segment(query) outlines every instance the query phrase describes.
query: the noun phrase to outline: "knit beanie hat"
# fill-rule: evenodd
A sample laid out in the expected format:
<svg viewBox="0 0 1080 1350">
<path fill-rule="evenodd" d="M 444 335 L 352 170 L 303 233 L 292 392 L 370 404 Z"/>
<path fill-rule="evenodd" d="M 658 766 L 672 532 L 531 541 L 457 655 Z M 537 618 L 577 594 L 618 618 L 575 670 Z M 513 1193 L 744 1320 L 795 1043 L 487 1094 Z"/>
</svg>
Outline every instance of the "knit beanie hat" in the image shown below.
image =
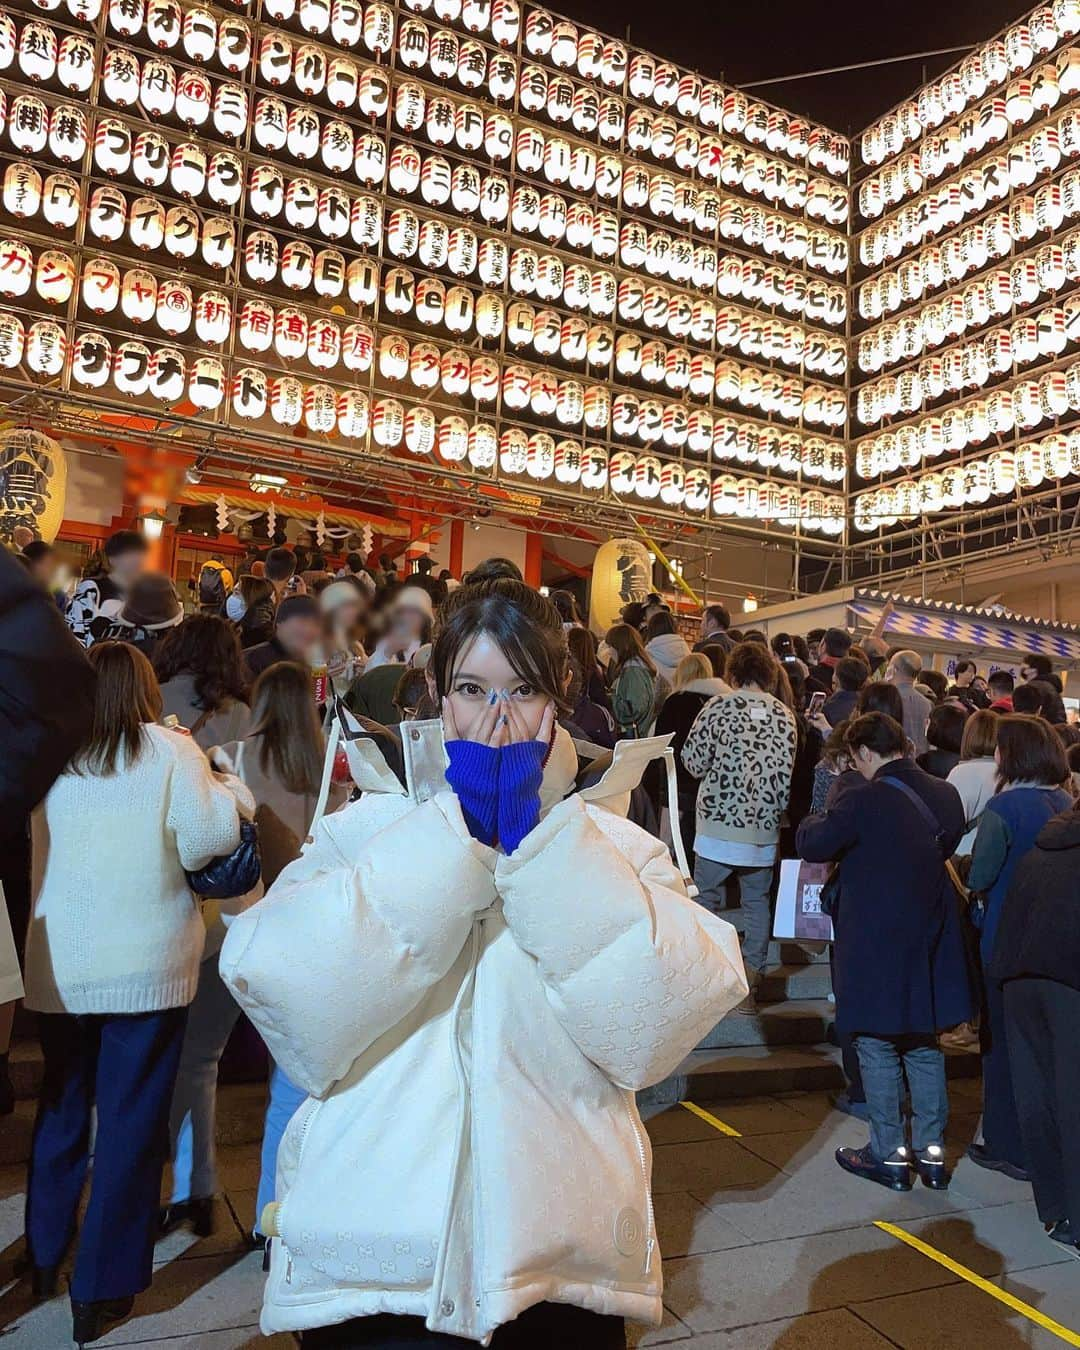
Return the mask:
<svg viewBox="0 0 1080 1350">
<path fill-rule="evenodd" d="M 333 582 L 322 590 L 317 597 L 323 613 L 332 614 L 342 605 L 363 601 L 366 593 L 352 581 L 343 579 Z"/>
<path fill-rule="evenodd" d="M 121 622 L 148 629 L 168 628 L 179 624 L 183 618 L 183 608 L 171 579 L 165 573 L 143 573 L 133 583 L 120 614 Z"/>
<path fill-rule="evenodd" d="M 427 590 L 415 585 L 405 585 L 394 597 L 391 608 L 395 611 L 406 609 L 410 609 L 419 611 L 429 618 L 434 618 L 433 606 L 431 597 Z"/>
</svg>

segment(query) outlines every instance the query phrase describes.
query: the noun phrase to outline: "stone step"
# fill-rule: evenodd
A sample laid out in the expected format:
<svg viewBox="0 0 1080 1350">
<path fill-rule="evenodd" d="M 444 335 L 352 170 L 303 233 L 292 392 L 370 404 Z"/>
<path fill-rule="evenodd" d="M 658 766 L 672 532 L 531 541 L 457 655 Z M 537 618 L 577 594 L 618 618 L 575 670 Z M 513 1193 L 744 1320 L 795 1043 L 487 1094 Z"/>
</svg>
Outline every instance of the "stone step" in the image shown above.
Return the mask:
<svg viewBox="0 0 1080 1350">
<path fill-rule="evenodd" d="M 730 1015 L 724 1018 L 703 1040 L 698 1048 L 703 1050 L 730 1047 L 805 1045 L 825 1041 L 828 1026 L 834 1019 L 834 1006 L 825 999 L 796 999 L 774 1004 L 760 1004 L 757 1016 Z"/>
<path fill-rule="evenodd" d="M 840 1089 L 845 1086 L 839 1049 L 827 1043 L 802 1046 L 738 1046 L 694 1051 L 671 1077 L 638 1096 L 643 1115 L 652 1115 L 675 1102 L 688 1099 L 700 1103 L 766 1095 L 784 1092 Z M 978 1051 L 946 1051 L 946 1073 L 951 1078 L 978 1077 L 981 1067 Z"/>
<path fill-rule="evenodd" d="M 831 973 L 828 964 L 822 961 L 806 964 L 783 964 L 767 968 L 756 992 L 757 1001 L 762 1004 L 775 1004 L 797 1000 L 814 1000 L 825 999 L 832 991 Z"/>
</svg>

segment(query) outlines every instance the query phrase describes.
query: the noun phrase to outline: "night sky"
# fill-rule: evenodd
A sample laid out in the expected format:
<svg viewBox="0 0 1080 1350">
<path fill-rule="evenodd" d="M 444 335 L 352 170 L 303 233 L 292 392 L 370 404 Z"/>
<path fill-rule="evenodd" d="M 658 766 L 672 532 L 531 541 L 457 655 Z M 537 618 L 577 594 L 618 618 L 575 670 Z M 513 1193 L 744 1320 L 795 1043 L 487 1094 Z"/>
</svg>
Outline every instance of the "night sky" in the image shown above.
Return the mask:
<svg viewBox="0 0 1080 1350">
<path fill-rule="evenodd" d="M 975 46 L 1033 8 L 1019 0 L 830 0 L 703 0 L 552 0 L 551 9 L 608 33 L 623 36 L 629 23 L 632 43 L 688 67 L 735 84 L 809 70 L 960 45 Z M 959 55 L 771 86 L 760 90 L 762 97 L 846 133 L 857 132 L 919 86 L 960 59 Z"/>
</svg>

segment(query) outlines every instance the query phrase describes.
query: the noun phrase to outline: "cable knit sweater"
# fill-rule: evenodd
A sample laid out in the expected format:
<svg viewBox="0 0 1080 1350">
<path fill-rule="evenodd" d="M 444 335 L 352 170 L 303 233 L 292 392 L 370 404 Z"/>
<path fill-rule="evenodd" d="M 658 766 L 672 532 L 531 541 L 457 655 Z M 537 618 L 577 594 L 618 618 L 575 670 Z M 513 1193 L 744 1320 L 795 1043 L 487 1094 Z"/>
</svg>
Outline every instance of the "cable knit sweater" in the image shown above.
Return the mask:
<svg viewBox="0 0 1080 1350">
<path fill-rule="evenodd" d="M 232 851 L 239 843 L 239 817 L 232 792 L 215 779 L 201 750 L 189 737 L 155 725 L 144 725 L 144 748 L 136 763 L 109 776 L 62 773 L 33 817 L 33 904 L 26 954 L 26 1007 L 46 1013 L 95 1014 L 134 1014 L 185 1006 L 194 998 L 204 941 L 204 925 L 184 873 Z"/>
</svg>

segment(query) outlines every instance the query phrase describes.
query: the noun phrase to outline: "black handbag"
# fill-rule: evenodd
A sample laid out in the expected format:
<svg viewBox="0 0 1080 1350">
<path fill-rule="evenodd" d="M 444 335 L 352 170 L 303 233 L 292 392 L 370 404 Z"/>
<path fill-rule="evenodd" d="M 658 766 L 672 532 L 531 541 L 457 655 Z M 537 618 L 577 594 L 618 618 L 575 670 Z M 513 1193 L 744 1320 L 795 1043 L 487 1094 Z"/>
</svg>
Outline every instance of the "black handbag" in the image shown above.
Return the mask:
<svg viewBox="0 0 1080 1350">
<path fill-rule="evenodd" d="M 836 863 L 821 888 L 819 898 L 821 911 L 833 921 L 834 929 L 838 915 L 840 898 L 840 865 Z"/>
<path fill-rule="evenodd" d="M 261 862 L 257 827 L 253 821 L 240 820 L 240 842 L 232 853 L 214 858 L 200 870 L 187 872 L 188 883 L 193 892 L 205 899 L 224 900 L 244 895 L 255 887 L 261 876 Z"/>
</svg>

